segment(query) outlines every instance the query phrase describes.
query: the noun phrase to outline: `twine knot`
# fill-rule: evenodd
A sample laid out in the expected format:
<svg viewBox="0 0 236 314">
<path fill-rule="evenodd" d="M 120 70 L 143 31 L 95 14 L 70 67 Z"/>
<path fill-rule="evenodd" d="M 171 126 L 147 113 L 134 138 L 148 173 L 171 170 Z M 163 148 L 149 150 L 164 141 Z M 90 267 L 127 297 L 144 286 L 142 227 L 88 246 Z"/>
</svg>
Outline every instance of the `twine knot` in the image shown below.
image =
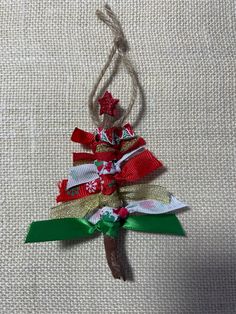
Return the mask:
<svg viewBox="0 0 236 314">
<path fill-rule="evenodd" d="M 123 54 L 127 52 L 128 48 L 128 43 L 126 39 L 122 36 L 117 36 L 119 37 L 115 37 L 114 40 L 114 44 L 116 47 L 119 53 L 123 53 Z"/>
<path fill-rule="evenodd" d="M 88 99 L 90 115 L 94 122 L 98 127 L 101 126 L 107 128 L 114 126 L 115 127 L 121 127 L 124 122 L 130 113 L 137 97 L 137 93 L 139 88 L 139 84 L 137 74 L 131 62 L 126 54 L 129 48 L 128 43 L 125 37 L 123 30 L 119 21 L 114 13 L 107 3 L 104 7 L 105 11 L 105 15 L 102 11 L 98 10 L 96 12 L 97 17 L 105 24 L 109 27 L 112 32 L 114 36 L 113 45 L 107 60 L 98 78 L 97 79 L 89 96 L 89 101 Z M 127 109 L 123 110 L 123 112 L 120 117 L 111 118 L 104 114 L 103 120 L 100 119 L 99 114 L 97 108 L 97 103 L 99 98 L 106 89 L 104 89 L 105 86 L 110 84 L 118 68 L 121 63 L 123 64 L 131 78 L 131 95 L 129 103 Z M 100 92 L 97 91 L 100 83 L 113 60 L 113 58 L 115 59 L 114 64 L 114 69 L 105 83 Z"/>
</svg>

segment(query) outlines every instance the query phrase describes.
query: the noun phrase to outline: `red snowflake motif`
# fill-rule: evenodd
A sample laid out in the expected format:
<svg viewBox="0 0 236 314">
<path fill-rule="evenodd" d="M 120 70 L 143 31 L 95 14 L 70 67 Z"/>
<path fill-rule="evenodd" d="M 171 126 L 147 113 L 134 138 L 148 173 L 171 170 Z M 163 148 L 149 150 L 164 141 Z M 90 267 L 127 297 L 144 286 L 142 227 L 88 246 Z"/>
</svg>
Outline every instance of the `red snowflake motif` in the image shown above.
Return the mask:
<svg viewBox="0 0 236 314">
<path fill-rule="evenodd" d="M 115 107 L 119 101 L 119 99 L 115 99 L 111 96 L 113 95 L 107 91 L 106 91 L 102 98 L 99 98 L 98 101 L 100 105 L 100 115 L 104 114 L 105 113 L 111 116 L 115 116 L 116 114 L 116 109 Z"/>
</svg>

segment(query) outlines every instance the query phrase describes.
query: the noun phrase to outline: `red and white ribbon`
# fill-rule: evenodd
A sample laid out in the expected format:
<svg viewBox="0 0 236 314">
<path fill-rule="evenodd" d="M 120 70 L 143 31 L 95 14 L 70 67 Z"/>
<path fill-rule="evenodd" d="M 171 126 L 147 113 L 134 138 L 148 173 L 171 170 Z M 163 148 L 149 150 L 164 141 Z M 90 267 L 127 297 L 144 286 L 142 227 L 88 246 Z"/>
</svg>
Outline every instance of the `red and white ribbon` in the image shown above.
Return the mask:
<svg viewBox="0 0 236 314">
<path fill-rule="evenodd" d="M 121 167 L 123 163 L 136 156 L 145 150 L 145 146 L 142 146 L 124 155 L 123 156 L 122 158 L 117 161 L 113 161 L 109 162 L 103 161 L 102 163 L 101 170 L 99 166 L 99 170 L 95 164 L 87 164 L 71 167 L 69 173 L 67 185 L 67 189 L 69 189 L 75 186 L 95 180 L 101 177 L 100 176 L 100 175 L 107 174 L 113 174 L 117 173 L 121 171 Z"/>
</svg>

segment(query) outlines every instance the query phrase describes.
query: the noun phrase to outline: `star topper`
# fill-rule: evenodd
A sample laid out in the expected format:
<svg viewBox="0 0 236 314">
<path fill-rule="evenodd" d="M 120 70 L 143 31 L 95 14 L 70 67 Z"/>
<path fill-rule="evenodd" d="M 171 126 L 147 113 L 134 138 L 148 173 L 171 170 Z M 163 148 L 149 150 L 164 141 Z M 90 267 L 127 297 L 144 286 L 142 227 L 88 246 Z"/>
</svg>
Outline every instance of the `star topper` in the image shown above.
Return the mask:
<svg viewBox="0 0 236 314">
<path fill-rule="evenodd" d="M 106 91 L 104 95 L 100 99 L 99 97 L 98 102 L 100 105 L 100 115 L 104 114 L 105 113 L 111 116 L 115 116 L 117 112 L 115 107 L 119 101 L 119 99 L 116 99 L 112 97 L 112 94 L 107 91 Z"/>
</svg>

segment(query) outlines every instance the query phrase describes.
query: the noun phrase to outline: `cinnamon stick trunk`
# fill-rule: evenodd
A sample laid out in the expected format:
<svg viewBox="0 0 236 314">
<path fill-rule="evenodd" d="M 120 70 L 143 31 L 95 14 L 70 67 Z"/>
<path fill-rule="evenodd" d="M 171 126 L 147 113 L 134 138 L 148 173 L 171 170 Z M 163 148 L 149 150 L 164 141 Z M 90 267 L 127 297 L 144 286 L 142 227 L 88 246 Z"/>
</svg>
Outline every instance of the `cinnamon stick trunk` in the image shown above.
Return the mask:
<svg viewBox="0 0 236 314">
<path fill-rule="evenodd" d="M 125 278 L 121 265 L 118 255 L 118 240 L 114 238 L 104 235 L 104 243 L 106 255 L 107 262 L 114 278 L 117 279 L 123 279 L 125 282 Z"/>
</svg>

